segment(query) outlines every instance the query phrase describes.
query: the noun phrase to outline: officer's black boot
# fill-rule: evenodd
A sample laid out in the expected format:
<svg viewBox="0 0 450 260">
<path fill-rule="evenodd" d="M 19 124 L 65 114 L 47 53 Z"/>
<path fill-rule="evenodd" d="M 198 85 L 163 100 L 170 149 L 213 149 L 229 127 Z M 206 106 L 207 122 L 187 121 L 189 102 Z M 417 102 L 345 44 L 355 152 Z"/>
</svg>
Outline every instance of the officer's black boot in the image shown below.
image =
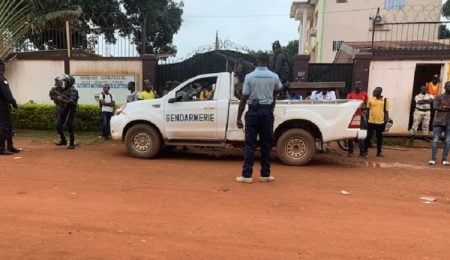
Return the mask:
<svg viewBox="0 0 450 260">
<path fill-rule="evenodd" d="M 67 141 L 64 135 L 64 133 L 61 134 L 60 132 L 60 141 L 56 143 L 56 145 L 61 146 L 67 145 Z"/>
<path fill-rule="evenodd" d="M 6 141 L 7 146 L 7 150 L 13 153 L 20 153 L 21 151 L 21 149 L 18 149 L 13 146 L 13 142 L 12 138 L 8 138 Z"/>
<path fill-rule="evenodd" d="M 11 155 L 14 154 L 6 149 L 5 148 L 5 141 L 4 139 L 0 139 L 0 155 Z"/>
<path fill-rule="evenodd" d="M 71 149 L 75 149 L 74 139 L 75 139 L 74 137 L 74 133 L 70 133 L 70 142 L 68 147 L 66 148 Z"/>
</svg>

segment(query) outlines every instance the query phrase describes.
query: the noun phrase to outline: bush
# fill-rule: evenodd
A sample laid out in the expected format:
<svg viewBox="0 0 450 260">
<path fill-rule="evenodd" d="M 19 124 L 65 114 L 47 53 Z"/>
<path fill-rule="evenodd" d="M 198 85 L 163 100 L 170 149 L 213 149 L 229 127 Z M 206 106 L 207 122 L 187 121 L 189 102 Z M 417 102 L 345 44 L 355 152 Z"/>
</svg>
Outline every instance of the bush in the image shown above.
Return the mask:
<svg viewBox="0 0 450 260">
<path fill-rule="evenodd" d="M 13 110 L 14 127 L 22 129 L 43 130 L 51 130 L 55 129 L 55 112 L 56 108 L 55 105 L 39 104 L 27 104 L 19 106 L 21 107 L 17 110 Z M 98 105 L 78 105 L 75 116 L 75 129 L 79 131 L 101 131 L 101 112 Z"/>
</svg>

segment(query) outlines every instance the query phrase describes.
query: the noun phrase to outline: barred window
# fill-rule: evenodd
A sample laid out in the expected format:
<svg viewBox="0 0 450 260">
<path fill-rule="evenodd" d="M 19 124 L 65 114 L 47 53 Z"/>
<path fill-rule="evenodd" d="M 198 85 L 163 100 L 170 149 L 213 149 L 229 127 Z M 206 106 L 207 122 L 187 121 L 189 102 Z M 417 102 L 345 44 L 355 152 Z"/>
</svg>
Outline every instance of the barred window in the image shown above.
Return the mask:
<svg viewBox="0 0 450 260">
<path fill-rule="evenodd" d="M 385 9 L 390 10 L 401 9 L 405 7 L 405 4 L 406 0 L 385 0 L 384 7 Z"/>
<path fill-rule="evenodd" d="M 333 51 L 339 51 L 339 48 L 340 50 L 342 44 L 344 41 L 333 41 Z"/>
</svg>

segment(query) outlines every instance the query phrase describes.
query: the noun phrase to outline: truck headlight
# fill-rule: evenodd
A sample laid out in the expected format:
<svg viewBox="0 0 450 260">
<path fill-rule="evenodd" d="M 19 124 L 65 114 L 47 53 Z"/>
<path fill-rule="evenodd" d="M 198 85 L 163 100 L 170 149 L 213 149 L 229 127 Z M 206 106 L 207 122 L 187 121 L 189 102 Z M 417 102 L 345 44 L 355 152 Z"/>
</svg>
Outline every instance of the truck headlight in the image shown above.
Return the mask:
<svg viewBox="0 0 450 260">
<path fill-rule="evenodd" d="M 121 114 L 125 109 L 127 105 L 128 104 L 123 104 L 125 105 L 121 105 L 115 112 L 115 114 L 116 116 Z"/>
</svg>

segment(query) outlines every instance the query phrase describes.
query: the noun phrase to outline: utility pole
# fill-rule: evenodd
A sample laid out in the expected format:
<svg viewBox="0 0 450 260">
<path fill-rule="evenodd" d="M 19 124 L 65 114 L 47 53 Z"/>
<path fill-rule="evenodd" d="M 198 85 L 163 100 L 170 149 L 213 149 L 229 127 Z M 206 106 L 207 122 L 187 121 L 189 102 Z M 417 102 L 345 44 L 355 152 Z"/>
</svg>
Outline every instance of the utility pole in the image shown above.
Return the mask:
<svg viewBox="0 0 450 260">
<path fill-rule="evenodd" d="M 218 31 L 216 31 L 215 47 L 215 50 L 219 50 L 220 48 L 220 42 L 218 34 Z"/>
<path fill-rule="evenodd" d="M 147 40 L 147 9 L 144 9 L 143 16 L 144 22 L 143 20 L 142 32 L 141 49 L 141 56 L 143 56 L 146 54 Z"/>
</svg>

